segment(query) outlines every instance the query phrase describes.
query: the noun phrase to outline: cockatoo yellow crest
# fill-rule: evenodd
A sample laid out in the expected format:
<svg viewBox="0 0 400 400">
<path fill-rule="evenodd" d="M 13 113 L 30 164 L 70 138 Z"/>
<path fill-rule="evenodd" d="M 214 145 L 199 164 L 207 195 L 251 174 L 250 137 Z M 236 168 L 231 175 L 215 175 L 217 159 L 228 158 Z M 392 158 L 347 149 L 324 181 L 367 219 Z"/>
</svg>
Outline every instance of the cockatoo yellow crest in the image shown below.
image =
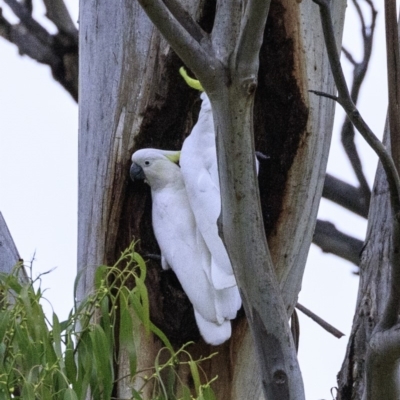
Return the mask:
<svg viewBox="0 0 400 400">
<path fill-rule="evenodd" d="M 180 73 L 183 78 L 188 85 L 189 86 L 194 89 L 201 91 L 205 91 L 204 90 L 200 82 L 200 81 L 194 79 L 188 76 L 188 75 L 184 67 L 181 67 L 179 70 Z"/>
</svg>

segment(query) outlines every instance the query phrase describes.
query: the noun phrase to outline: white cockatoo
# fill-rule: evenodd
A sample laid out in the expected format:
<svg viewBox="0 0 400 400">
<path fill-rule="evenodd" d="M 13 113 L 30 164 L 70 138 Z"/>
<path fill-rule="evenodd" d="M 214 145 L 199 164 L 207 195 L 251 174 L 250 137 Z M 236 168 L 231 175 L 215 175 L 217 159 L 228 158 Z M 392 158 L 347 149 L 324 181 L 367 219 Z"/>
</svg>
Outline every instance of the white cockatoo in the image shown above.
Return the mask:
<svg viewBox="0 0 400 400">
<path fill-rule="evenodd" d="M 210 344 L 217 345 L 229 339 L 231 332 L 231 324 L 230 320 L 235 318 L 238 310 L 241 306 L 241 301 L 238 289 L 236 285 L 224 288 L 215 287 L 214 282 L 210 278 L 210 274 L 212 258 L 211 253 L 197 227 L 196 221 L 191 208 L 180 168 L 176 163 L 179 158 L 179 152 L 174 152 L 155 149 L 142 149 L 135 152 L 132 157 L 131 178 L 135 179 L 144 178 L 151 188 L 152 202 L 152 219 L 154 232 L 162 254 L 162 266 L 165 270 L 170 267 L 175 273 L 194 308 L 195 318 L 201 334 L 205 341 Z"/>
</svg>

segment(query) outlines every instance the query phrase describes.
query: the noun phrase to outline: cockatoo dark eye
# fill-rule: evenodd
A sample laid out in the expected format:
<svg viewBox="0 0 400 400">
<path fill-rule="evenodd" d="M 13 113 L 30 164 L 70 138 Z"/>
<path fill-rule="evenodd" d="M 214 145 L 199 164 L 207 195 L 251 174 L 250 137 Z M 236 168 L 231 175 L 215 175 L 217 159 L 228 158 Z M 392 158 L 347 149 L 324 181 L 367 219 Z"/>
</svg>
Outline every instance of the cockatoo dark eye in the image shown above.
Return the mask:
<svg viewBox="0 0 400 400">
<path fill-rule="evenodd" d="M 150 162 L 149 161 L 145 161 L 145 165 L 150 165 Z"/>
</svg>

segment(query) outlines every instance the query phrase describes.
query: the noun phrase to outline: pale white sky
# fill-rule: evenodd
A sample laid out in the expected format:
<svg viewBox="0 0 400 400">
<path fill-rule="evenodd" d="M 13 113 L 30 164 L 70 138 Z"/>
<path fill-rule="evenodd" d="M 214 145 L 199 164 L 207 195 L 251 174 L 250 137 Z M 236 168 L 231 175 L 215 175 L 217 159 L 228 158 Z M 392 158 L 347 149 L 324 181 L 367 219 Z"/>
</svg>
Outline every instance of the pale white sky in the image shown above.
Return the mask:
<svg viewBox="0 0 400 400">
<path fill-rule="evenodd" d="M 0 208 L 12 234 L 21 255 L 26 261 L 30 260 L 35 252 L 34 276 L 57 267 L 52 273 L 43 277 L 43 288 L 48 288 L 46 295 L 62 318 L 66 317 L 73 304 L 72 289 L 76 273 L 77 209 L 77 145 L 78 107 L 65 90 L 53 80 L 48 67 L 35 63 L 25 56 L 20 58 L 15 47 L 0 39 L 0 185 L 1 189 Z M 326 333 L 306 317 L 301 316 L 300 360 L 308 399 L 331 399 L 330 388 L 336 385 L 336 376 L 343 359 L 354 310 L 358 280 L 352 273 L 354 269 L 351 264 L 336 257 L 324 254 L 316 247 L 312 245 L 299 301 L 348 335 L 339 340 Z M 367 76 L 367 83 L 361 93 L 360 110 L 375 132 L 381 136 L 386 114 L 386 92 L 384 35 L 382 15 L 379 16 L 372 64 Z M 334 222 L 338 228 L 361 239 L 367 226 L 364 220 L 343 210 L 330 202 L 323 200 L 320 209 L 320 217 Z M 333 140 L 328 172 L 355 185 L 355 178 L 341 149 L 337 128 Z M 355 53 L 360 44 L 357 23 L 351 18 L 345 32 L 344 42 L 347 48 Z M 364 165 L 369 180 L 372 184 L 377 159 L 358 137 Z M 76 21 L 78 14 L 78 0 L 66 0 Z M 36 16 L 42 20 L 43 8 L 38 10 Z M 339 127 L 344 115 L 338 111 Z M 7 8 L 0 0 L 0 7 Z M 354 8 L 350 4 L 349 13 Z"/>
</svg>

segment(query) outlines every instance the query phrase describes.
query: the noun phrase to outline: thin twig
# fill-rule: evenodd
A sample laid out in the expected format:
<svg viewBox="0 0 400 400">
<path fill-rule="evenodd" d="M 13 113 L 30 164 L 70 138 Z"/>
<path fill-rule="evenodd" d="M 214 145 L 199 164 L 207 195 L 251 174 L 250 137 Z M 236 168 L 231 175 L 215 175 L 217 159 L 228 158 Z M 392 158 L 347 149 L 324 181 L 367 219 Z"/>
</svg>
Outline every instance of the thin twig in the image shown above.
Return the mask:
<svg viewBox="0 0 400 400">
<path fill-rule="evenodd" d="M 372 46 L 375 28 L 376 17 L 377 13 L 371 1 L 365 0 L 370 7 L 371 17 L 371 23 L 369 27 L 366 26 L 365 19 L 361 8 L 357 0 L 352 0 L 360 20 L 363 43 L 363 56 L 361 62 L 356 62 L 349 52 L 343 48 L 342 50 L 347 59 L 353 64 L 353 74 L 352 85 L 350 95 L 355 105 L 357 103 L 361 86 L 364 81 L 369 64 L 372 50 Z M 371 191 L 363 170 L 362 165 L 354 139 L 355 134 L 353 125 L 350 120 L 346 117 L 342 127 L 341 134 L 342 144 L 360 185 L 359 191 L 359 195 L 365 203 L 369 206 Z"/>
<path fill-rule="evenodd" d="M 296 308 L 310 318 L 328 332 L 339 339 L 345 335 L 340 331 L 321 318 L 305 307 L 299 303 L 296 303 Z"/>
<path fill-rule="evenodd" d="M 332 20 L 329 0 L 313 0 L 320 8 L 320 13 L 322 22 L 322 26 L 330 64 L 339 95 L 336 101 L 342 106 L 350 120 L 363 137 L 378 156 L 381 162 L 387 176 L 395 218 L 400 218 L 400 179 L 392 158 L 386 149 L 372 131 L 361 116 L 353 102 L 349 93 L 341 65 L 336 45 Z"/>
<path fill-rule="evenodd" d="M 350 63 L 354 66 L 356 66 L 358 64 L 355 60 L 352 55 L 346 48 L 342 46 L 342 51 L 345 56 Z"/>
</svg>

